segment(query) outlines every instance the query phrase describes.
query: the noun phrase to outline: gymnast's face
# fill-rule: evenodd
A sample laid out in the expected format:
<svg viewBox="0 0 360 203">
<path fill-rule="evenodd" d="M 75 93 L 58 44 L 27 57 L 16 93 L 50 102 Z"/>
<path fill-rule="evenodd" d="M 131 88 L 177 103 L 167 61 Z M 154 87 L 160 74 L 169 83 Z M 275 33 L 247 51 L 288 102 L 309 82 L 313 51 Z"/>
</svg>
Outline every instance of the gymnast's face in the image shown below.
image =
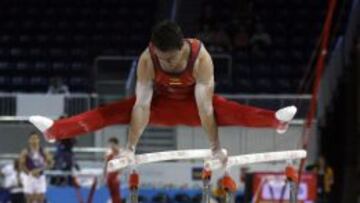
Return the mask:
<svg viewBox="0 0 360 203">
<path fill-rule="evenodd" d="M 28 141 L 30 147 L 36 148 L 37 147 L 40 145 L 40 138 L 38 134 L 34 133 L 35 134 L 31 134 Z"/>
<path fill-rule="evenodd" d="M 118 144 L 112 141 L 109 141 L 108 144 L 108 146 L 111 150 L 116 151 L 117 151 L 119 147 Z"/>
<path fill-rule="evenodd" d="M 182 53 L 182 49 L 177 49 L 166 51 L 162 51 L 158 49 L 155 47 L 154 51 L 158 58 L 161 65 L 166 67 L 169 68 L 176 67 L 180 62 Z"/>
</svg>

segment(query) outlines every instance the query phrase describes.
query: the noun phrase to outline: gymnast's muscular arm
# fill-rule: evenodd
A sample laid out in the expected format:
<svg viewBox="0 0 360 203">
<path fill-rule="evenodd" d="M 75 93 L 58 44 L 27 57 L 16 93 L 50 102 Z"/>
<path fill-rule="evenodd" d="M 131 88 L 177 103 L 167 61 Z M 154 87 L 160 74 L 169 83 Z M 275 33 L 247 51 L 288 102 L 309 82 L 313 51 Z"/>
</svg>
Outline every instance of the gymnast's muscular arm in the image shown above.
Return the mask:
<svg viewBox="0 0 360 203">
<path fill-rule="evenodd" d="M 136 146 L 140 137 L 149 121 L 150 117 L 150 106 L 152 98 L 153 92 L 153 85 L 154 71 L 152 62 L 150 54 L 148 50 L 145 50 L 141 55 L 138 63 L 137 72 L 136 95 L 136 101 L 133 107 L 131 115 L 131 119 L 128 134 L 128 138 L 127 149 L 132 150 L 130 151 L 135 151 Z"/>
<path fill-rule="evenodd" d="M 195 96 L 202 126 L 206 132 L 208 136 L 210 144 L 211 149 L 213 152 L 217 152 L 221 149 L 218 134 L 218 129 L 215 118 L 213 105 L 214 83 L 214 68 L 213 63 L 211 57 L 203 45 L 202 47 L 197 60 L 194 67 L 194 76 L 196 80 L 195 92 Z"/>
</svg>

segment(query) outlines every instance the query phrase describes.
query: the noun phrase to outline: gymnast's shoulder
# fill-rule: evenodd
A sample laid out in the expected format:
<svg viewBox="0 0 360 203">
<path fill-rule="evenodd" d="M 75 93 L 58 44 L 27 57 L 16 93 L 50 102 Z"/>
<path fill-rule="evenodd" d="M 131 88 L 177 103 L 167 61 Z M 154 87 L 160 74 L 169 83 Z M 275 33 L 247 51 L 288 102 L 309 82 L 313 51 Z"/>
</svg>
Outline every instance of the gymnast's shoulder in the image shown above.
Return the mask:
<svg viewBox="0 0 360 203">
<path fill-rule="evenodd" d="M 139 77 L 139 74 L 153 78 L 154 74 L 154 68 L 152 60 L 149 49 L 147 47 L 141 54 L 138 61 L 137 72 Z"/>
</svg>

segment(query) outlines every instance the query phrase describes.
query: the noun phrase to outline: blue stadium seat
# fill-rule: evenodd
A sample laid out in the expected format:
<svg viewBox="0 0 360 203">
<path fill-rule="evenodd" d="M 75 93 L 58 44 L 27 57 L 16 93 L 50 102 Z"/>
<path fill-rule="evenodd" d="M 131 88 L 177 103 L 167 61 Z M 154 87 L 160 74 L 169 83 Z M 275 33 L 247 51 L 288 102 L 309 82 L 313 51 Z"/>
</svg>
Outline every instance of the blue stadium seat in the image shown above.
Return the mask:
<svg viewBox="0 0 360 203">
<path fill-rule="evenodd" d="M 24 90 L 28 88 L 29 86 L 29 78 L 25 76 L 14 76 L 16 77 L 12 77 L 11 80 L 12 88 L 14 88 L 14 90 L 19 89 Z"/>
<path fill-rule="evenodd" d="M 46 73 L 51 71 L 51 67 L 50 64 L 44 61 L 37 61 L 39 62 L 35 62 L 35 70 L 38 72 L 42 73 Z"/>
<path fill-rule="evenodd" d="M 58 74 L 62 74 L 60 75 L 67 74 L 72 74 L 69 72 L 67 72 L 71 69 L 68 66 L 68 64 L 66 64 L 63 62 L 54 62 L 52 65 L 52 71 Z"/>
<path fill-rule="evenodd" d="M 163 193 L 159 193 L 157 194 L 153 197 L 151 202 L 154 203 L 167 203 L 171 201 L 170 197 L 167 194 Z"/>
<path fill-rule="evenodd" d="M 30 78 L 29 84 L 31 87 L 31 92 L 43 92 L 47 91 L 49 82 L 48 78 L 44 77 L 36 76 Z"/>
<path fill-rule="evenodd" d="M 5 60 L 9 59 L 10 55 L 10 53 L 9 49 L 5 48 L 0 48 L 0 61 L 1 59 L 5 61 Z"/>
<path fill-rule="evenodd" d="M 201 202 L 202 198 L 202 194 L 200 193 L 197 194 L 192 197 L 192 199 L 191 203 L 197 203 Z"/>
<path fill-rule="evenodd" d="M 255 90 L 254 85 L 252 79 L 246 78 L 240 78 L 236 79 L 235 77 L 233 84 L 234 83 L 235 88 L 236 86 L 236 90 L 237 92 L 246 93 L 251 93 Z"/>
<path fill-rule="evenodd" d="M 185 193 L 179 193 L 177 194 L 176 194 L 174 198 L 175 202 L 176 203 L 191 203 L 191 199 L 190 196 Z"/>
<path fill-rule="evenodd" d="M 74 62 L 70 64 L 71 72 L 72 73 L 76 73 L 88 70 L 89 67 L 90 69 L 90 66 L 88 66 L 84 63 L 78 62 Z"/>
<path fill-rule="evenodd" d="M 279 79 L 275 81 L 276 87 L 277 90 L 282 93 L 289 93 L 296 92 L 295 88 L 294 90 L 294 84 L 293 86 L 292 81 L 287 78 L 283 79 Z"/>
<path fill-rule="evenodd" d="M 255 64 L 252 68 L 252 76 L 253 78 L 260 77 L 267 77 L 271 76 L 274 72 L 274 70 L 271 66 L 264 62 L 264 63 Z"/>
<path fill-rule="evenodd" d="M 18 73 L 22 73 L 23 74 L 27 72 L 32 72 L 32 68 L 34 68 L 30 65 L 31 64 L 23 61 L 19 61 L 21 62 L 17 62 L 16 65 L 16 70 Z"/>
<path fill-rule="evenodd" d="M 254 83 L 254 91 L 257 93 L 271 93 L 275 91 L 276 91 L 276 89 L 273 85 L 273 81 L 271 79 L 267 78 L 258 78 L 260 79 L 256 79 Z"/>
<path fill-rule="evenodd" d="M 12 69 L 10 66 L 11 65 L 7 62 L 0 62 L 0 72 L 6 72 Z"/>
</svg>

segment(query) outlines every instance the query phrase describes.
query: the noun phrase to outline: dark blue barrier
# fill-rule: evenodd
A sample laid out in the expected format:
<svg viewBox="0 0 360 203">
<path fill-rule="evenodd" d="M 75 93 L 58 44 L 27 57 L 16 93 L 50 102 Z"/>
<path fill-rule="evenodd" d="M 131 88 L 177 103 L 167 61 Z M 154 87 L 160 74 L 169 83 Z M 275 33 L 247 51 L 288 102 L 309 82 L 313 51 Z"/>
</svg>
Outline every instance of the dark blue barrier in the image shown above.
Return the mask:
<svg viewBox="0 0 360 203">
<path fill-rule="evenodd" d="M 9 199 L 9 195 L 8 191 L 2 188 L 0 188 L 0 203 L 7 203 Z"/>
<path fill-rule="evenodd" d="M 186 194 L 188 197 L 193 198 L 197 195 L 201 193 L 201 189 L 156 189 L 146 188 L 144 189 L 140 189 L 139 194 L 140 195 L 146 198 L 147 201 L 144 201 L 150 203 L 153 198 L 159 194 L 166 194 L 172 200 L 168 203 L 176 203 L 175 198 L 176 194 Z M 79 203 L 77 196 L 76 191 L 73 187 L 57 187 L 49 186 L 46 196 L 49 202 L 54 203 Z M 94 197 L 94 203 L 106 203 L 109 199 L 109 195 L 108 191 L 106 187 L 102 186 L 96 190 Z M 88 195 L 91 189 L 88 188 L 81 188 L 80 191 L 82 198 L 86 201 Z M 121 192 L 122 198 L 126 198 L 130 192 L 126 189 L 122 189 Z"/>
</svg>

